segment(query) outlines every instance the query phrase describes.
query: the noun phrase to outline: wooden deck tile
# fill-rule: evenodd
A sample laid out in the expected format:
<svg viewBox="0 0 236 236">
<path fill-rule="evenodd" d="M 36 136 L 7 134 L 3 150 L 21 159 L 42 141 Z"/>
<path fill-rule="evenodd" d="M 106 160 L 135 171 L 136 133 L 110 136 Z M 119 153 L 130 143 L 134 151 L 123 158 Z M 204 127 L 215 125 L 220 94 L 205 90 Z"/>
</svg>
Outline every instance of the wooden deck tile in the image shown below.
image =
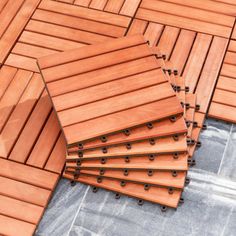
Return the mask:
<svg viewBox="0 0 236 236">
<path fill-rule="evenodd" d="M 153 128 L 149 129 L 146 125 L 135 128 L 129 129 L 130 133 L 129 135 L 125 135 L 125 133 L 121 132 L 111 135 L 104 136 L 106 139 L 105 143 L 103 140 L 105 139 L 97 139 L 81 143 L 82 144 L 81 149 L 84 150 L 101 147 L 105 147 L 125 143 L 123 144 L 133 142 L 140 140 L 142 140 L 159 137 L 171 136 L 175 134 L 182 134 L 186 132 L 187 131 L 184 120 L 182 117 L 178 117 L 176 121 L 177 122 L 173 122 L 168 119 L 166 119 L 162 121 L 153 122 L 152 124 Z M 71 148 L 68 150 L 78 150 L 78 147 L 73 147 L 75 148 Z"/>
<path fill-rule="evenodd" d="M 58 181 L 59 175 L 46 171 L 24 165 L 0 158 L 0 166 L 1 164 L 0 173 L 0 234 L 14 235 L 32 235 L 40 219 L 52 193 Z M 14 234 L 14 227 L 19 227 L 17 233 L 18 234 Z"/>
<path fill-rule="evenodd" d="M 124 170 L 108 169 L 104 170 L 104 174 L 102 176 L 114 179 L 118 179 L 133 182 L 139 182 L 145 184 L 149 184 L 155 186 L 160 186 L 176 188 L 182 189 L 184 186 L 186 174 L 186 172 L 178 172 L 176 177 L 172 176 L 171 172 L 163 172 L 153 171 L 153 175 L 148 177 L 147 170 L 129 170 L 128 175 L 124 175 Z M 83 174 L 89 174 L 99 176 L 100 174 L 100 170 L 94 169 L 90 169 L 88 170 L 81 170 L 80 173 Z"/>
<path fill-rule="evenodd" d="M 36 8 L 40 1 L 41 0 L 22 0 L 16 1 L 12 0 L 8 0 L 8 1 L 5 6 L 0 13 L 1 30 L 0 33 L 0 64 L 3 64 L 8 55 L 18 38 Z"/>
<path fill-rule="evenodd" d="M 141 118 L 137 112 L 136 118 L 133 114 L 131 119 L 126 120 L 126 127 L 120 126 L 118 122 L 114 123 L 114 120 L 122 121 L 123 118 L 128 116 L 134 110 L 140 110 L 140 112 L 155 103 L 160 104 L 166 99 L 177 100 L 172 104 L 179 105 L 176 97 L 151 49 L 147 45 L 145 40 L 140 36 L 123 37 L 123 39 L 115 40 L 104 45 L 90 46 L 79 49 L 74 52 L 62 53 L 66 57 L 57 55 L 39 59 L 39 66 L 41 67 L 42 73 L 60 122 L 69 146 L 70 145 L 88 139 L 99 137 L 102 134 L 97 130 L 103 128 L 103 134 L 118 131 L 122 129 L 142 124 Z M 137 60 L 146 59 L 147 66 L 154 68 L 149 71 L 144 66 L 137 71 L 133 71 L 130 76 L 126 76 L 118 80 L 117 74 L 111 74 L 114 66 L 128 63 L 132 61 L 137 69 Z M 78 76 L 93 72 L 89 87 L 87 81 L 78 83 Z M 100 127 L 95 127 L 86 131 L 85 124 L 89 124 L 99 119 Z M 97 75 L 97 70 L 107 68 L 107 75 L 103 75 L 101 81 Z M 69 81 L 76 76 L 77 80 L 73 79 L 75 85 L 73 91 Z M 77 125 L 82 125 L 85 127 L 76 135 Z M 49 67 L 54 58 L 58 61 L 58 65 L 54 64 Z M 59 86 L 64 79 L 64 87 Z M 81 134 L 85 130 L 89 136 Z M 145 113 L 146 119 L 152 119 L 151 116 L 149 118 Z M 74 129 L 72 137 L 69 133 Z M 106 131 L 106 126 L 111 126 Z M 89 94 L 95 94 L 92 96 L 86 96 Z M 55 90 L 58 91 L 54 97 Z M 148 78 L 143 81 L 143 77 Z M 157 118 L 161 114 L 156 114 Z M 69 85 L 70 89 L 68 89 L 67 82 Z M 111 71 L 108 70 L 111 66 Z M 114 88 L 111 91 L 110 87 Z"/>
<path fill-rule="evenodd" d="M 120 180 L 116 180 L 104 177 L 102 178 L 102 182 L 98 183 L 97 180 L 97 176 L 81 174 L 78 179 L 78 181 L 87 184 L 94 186 L 103 188 L 116 192 L 130 196 L 140 199 L 144 199 L 144 200 L 153 202 L 167 206 L 177 208 L 178 204 L 181 194 L 182 191 L 178 190 L 175 190 L 172 195 L 168 193 L 168 189 L 157 187 L 152 186 L 148 191 L 145 190 L 143 185 L 130 182 L 126 182 L 125 187 L 121 186 L 121 182 Z M 64 177 L 71 179 L 74 179 L 74 177 L 64 173 Z"/>
</svg>

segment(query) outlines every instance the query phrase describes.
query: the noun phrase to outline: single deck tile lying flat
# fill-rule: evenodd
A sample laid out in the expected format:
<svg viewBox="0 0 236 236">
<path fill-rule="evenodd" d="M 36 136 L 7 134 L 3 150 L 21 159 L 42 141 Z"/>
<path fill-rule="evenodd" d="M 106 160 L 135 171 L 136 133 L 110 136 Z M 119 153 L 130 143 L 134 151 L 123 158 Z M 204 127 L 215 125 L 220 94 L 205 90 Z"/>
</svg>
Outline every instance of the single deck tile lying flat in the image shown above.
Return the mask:
<svg viewBox="0 0 236 236">
<path fill-rule="evenodd" d="M 72 53 L 71 51 L 62 53 L 65 57 L 57 55 L 47 56 L 43 58 L 39 59 L 39 67 L 41 68 L 42 74 L 67 140 L 67 144 L 72 144 L 88 138 L 82 134 L 86 131 L 89 133 L 89 138 L 95 138 L 101 135 L 97 130 L 102 128 L 104 133 L 114 132 L 123 128 L 119 123 L 124 122 L 124 118 L 132 114 L 132 118 L 126 120 L 126 127 L 134 126 L 142 124 L 140 115 L 144 115 L 144 111 L 151 113 L 150 109 L 153 103 L 161 104 L 165 100 L 167 104 L 167 98 L 173 102 L 166 110 L 171 110 L 172 105 L 180 106 L 175 95 L 164 74 L 160 67 L 160 63 L 156 58 L 153 52 L 148 46 L 143 37 L 137 35 L 113 40 L 103 45 L 89 46 L 76 50 Z M 133 65 L 132 68 L 122 75 L 118 75 L 116 69 L 121 67 L 122 64 L 127 66 L 124 68 L 131 68 L 125 64 Z M 99 120 L 100 127 L 96 127 L 86 130 L 85 125 Z M 76 126 L 81 124 L 85 127 L 76 134 Z M 74 129 L 75 140 L 67 131 Z M 140 68 L 138 66 L 141 61 L 145 61 L 147 65 Z M 97 71 L 108 72 L 97 77 Z M 88 72 L 93 75 L 88 83 L 87 78 Z M 143 114 L 133 113 L 134 109 L 143 113 Z M 156 115 L 157 120 L 161 118 L 160 113 Z M 54 57 L 58 64 L 52 63 Z M 147 119 L 154 119 L 146 114 Z M 176 111 L 170 111 L 178 114 L 179 108 Z M 78 80 L 82 78 L 86 78 L 86 80 Z M 132 69 L 137 67 L 137 71 Z M 61 87 L 63 81 L 64 87 Z M 73 81 L 73 87 L 70 85 Z M 88 94 L 94 94 L 89 97 Z M 106 129 L 109 125 L 110 129 Z"/>
</svg>

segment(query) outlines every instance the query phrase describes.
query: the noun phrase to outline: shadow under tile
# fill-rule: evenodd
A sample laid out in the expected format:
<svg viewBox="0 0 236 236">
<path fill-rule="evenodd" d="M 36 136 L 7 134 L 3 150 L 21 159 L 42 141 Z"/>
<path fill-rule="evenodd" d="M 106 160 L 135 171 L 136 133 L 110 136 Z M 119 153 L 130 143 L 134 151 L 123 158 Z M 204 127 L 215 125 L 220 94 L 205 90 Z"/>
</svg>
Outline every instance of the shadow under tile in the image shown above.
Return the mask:
<svg viewBox="0 0 236 236">
<path fill-rule="evenodd" d="M 138 206 L 136 200 L 124 196 L 117 200 L 114 197 L 114 193 L 108 192 L 104 190 L 99 190 L 96 194 L 90 191 L 86 195 L 82 206 L 69 235 L 72 236 L 93 236 L 97 235 L 102 236 L 128 236 L 132 235 L 139 236 L 148 235 L 153 236 L 160 235 L 166 236 L 173 235 L 177 236 L 188 235 L 198 235 L 217 236 L 222 234 L 223 230 L 229 235 L 234 228 L 229 224 L 229 229 L 224 228 L 232 214 L 232 206 L 236 206 L 235 198 L 236 198 L 236 182 L 225 181 L 216 175 L 205 172 L 201 170 L 192 170 L 190 173 L 192 180 L 190 184 L 186 189 L 184 195 L 185 199 L 185 203 L 176 210 L 169 209 L 164 214 L 158 205 L 145 202 L 143 206 Z M 217 188 L 215 190 L 215 180 L 217 184 Z M 233 207 L 233 212 L 236 210 Z"/>
<path fill-rule="evenodd" d="M 202 144 L 200 148 L 195 151 L 194 157 L 196 161 L 196 166 L 193 168 L 196 168 L 209 171 L 209 172 L 218 173 L 219 168 L 223 157 L 227 142 L 229 137 L 232 124 L 228 124 L 224 122 L 218 121 L 211 119 L 207 119 L 206 122 L 207 126 L 207 130 L 203 131 L 200 136 L 200 140 Z"/>
<path fill-rule="evenodd" d="M 87 186 L 82 184 L 77 184 L 76 186 L 72 187 L 69 181 L 65 179 L 61 179 L 59 182 L 51 200 L 37 229 L 35 235 L 38 236 L 63 236 L 67 234 L 71 226 L 76 213 L 80 205 L 86 191 Z"/>
<path fill-rule="evenodd" d="M 229 138 L 228 144 L 227 144 L 223 159 L 222 160 L 219 170 L 218 174 L 225 177 L 229 178 L 233 180 L 236 180 L 236 125 L 233 125 L 231 131 Z"/>
</svg>

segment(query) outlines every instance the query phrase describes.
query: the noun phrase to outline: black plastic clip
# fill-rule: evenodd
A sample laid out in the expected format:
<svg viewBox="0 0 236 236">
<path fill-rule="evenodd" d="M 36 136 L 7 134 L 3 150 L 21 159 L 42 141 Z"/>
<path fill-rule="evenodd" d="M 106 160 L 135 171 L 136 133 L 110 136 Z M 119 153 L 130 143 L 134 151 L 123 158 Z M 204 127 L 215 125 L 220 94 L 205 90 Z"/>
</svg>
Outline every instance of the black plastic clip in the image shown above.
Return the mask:
<svg viewBox="0 0 236 236">
<path fill-rule="evenodd" d="M 198 111 L 200 110 L 200 105 L 198 103 L 195 107 L 195 110 Z"/>
<path fill-rule="evenodd" d="M 76 185 L 76 181 L 74 180 L 73 180 L 69 183 L 71 183 L 71 186 L 75 186 Z"/>
<path fill-rule="evenodd" d="M 80 166 L 82 161 L 80 157 L 79 159 L 76 160 L 76 165 L 79 166 Z"/>
<path fill-rule="evenodd" d="M 144 203 L 145 202 L 141 199 L 138 200 L 138 205 L 142 206 Z"/>
<path fill-rule="evenodd" d="M 97 187 L 93 187 L 92 190 L 95 194 L 98 190 L 98 188 Z"/>
<path fill-rule="evenodd" d="M 107 143 L 107 137 L 106 136 L 102 136 L 101 138 L 101 142 L 105 143 L 106 141 Z"/>
<path fill-rule="evenodd" d="M 175 177 L 177 177 L 178 174 L 176 170 L 173 170 L 172 172 L 172 176 Z"/>
<path fill-rule="evenodd" d="M 187 177 L 185 179 L 185 185 L 188 185 L 190 183 L 190 179 L 191 178 Z"/>
<path fill-rule="evenodd" d="M 127 136 L 129 136 L 131 132 L 130 131 L 129 129 L 126 129 L 122 132 Z"/>
<path fill-rule="evenodd" d="M 149 190 L 151 186 L 149 185 L 151 184 L 144 184 L 144 190 L 147 190 L 145 191 Z"/>
<path fill-rule="evenodd" d="M 103 146 L 102 151 L 105 155 L 108 151 L 109 150 L 105 147 L 104 148 Z"/>
<path fill-rule="evenodd" d="M 155 159 L 155 155 L 154 154 L 150 154 L 149 156 L 149 160 L 152 161 Z"/>
<path fill-rule="evenodd" d="M 171 116 L 170 119 L 171 122 L 175 122 L 177 120 L 176 116 Z"/>
<path fill-rule="evenodd" d="M 124 173 L 123 171 L 124 176 L 128 176 L 129 172 L 128 169 L 124 169 Z"/>
<path fill-rule="evenodd" d="M 179 154 L 178 153 L 174 153 L 173 155 L 173 159 L 178 159 L 179 158 Z"/>
<path fill-rule="evenodd" d="M 121 195 L 118 193 L 115 194 L 115 199 L 120 199 Z"/>
<path fill-rule="evenodd" d="M 148 129 L 152 129 L 153 128 L 153 124 L 150 122 L 146 124 L 146 125 Z"/>
<path fill-rule="evenodd" d="M 175 193 L 174 192 L 174 189 L 171 187 L 168 188 L 168 193 L 171 194 Z"/>
<path fill-rule="evenodd" d="M 152 138 L 150 139 L 149 140 L 150 145 L 155 145 L 156 141 L 155 143 L 155 139 Z"/>
<path fill-rule="evenodd" d="M 200 141 L 197 141 L 196 146 L 198 148 L 200 148 L 202 144 L 201 143 Z"/>
<path fill-rule="evenodd" d="M 106 162 L 106 158 L 101 158 L 101 164 L 105 164 Z"/>
<path fill-rule="evenodd" d="M 104 175 L 105 174 L 105 170 L 104 169 L 100 169 L 100 175 Z"/>
<path fill-rule="evenodd" d="M 187 139 L 187 145 L 189 146 L 193 146 L 195 144 L 195 140 L 191 139 Z"/>
<path fill-rule="evenodd" d="M 126 146 L 126 147 L 128 150 L 132 148 L 132 147 L 131 143 L 127 143 Z"/>
<path fill-rule="evenodd" d="M 102 178 L 101 177 L 97 177 L 97 183 L 101 183 L 102 182 Z"/>
<path fill-rule="evenodd" d="M 177 134 L 173 135 L 173 137 L 174 141 L 178 141 L 179 140 L 179 136 L 180 135 Z"/>
<path fill-rule="evenodd" d="M 148 170 L 148 174 L 147 172 L 148 176 L 153 176 L 153 172 L 154 174 L 153 170 Z"/>
<path fill-rule="evenodd" d="M 120 186 L 123 187 L 127 184 L 126 183 L 123 179 L 120 183 Z"/>
<path fill-rule="evenodd" d="M 130 160 L 129 156 L 125 156 L 124 158 L 126 163 L 127 161 L 127 163 L 131 161 Z"/>
<path fill-rule="evenodd" d="M 207 125 L 205 124 L 202 125 L 202 130 L 207 130 Z"/>
<path fill-rule="evenodd" d="M 178 71 L 179 70 L 175 69 L 174 68 L 173 73 L 176 77 L 178 75 Z"/>
<path fill-rule="evenodd" d="M 78 155 L 79 157 L 83 157 L 83 152 L 82 151 L 78 151 Z"/>
<path fill-rule="evenodd" d="M 162 212 L 166 212 L 167 211 L 167 207 L 165 206 L 161 206 L 161 210 Z"/>
<path fill-rule="evenodd" d="M 81 150 L 83 149 L 83 144 L 81 143 L 78 144 L 78 149 Z"/>
</svg>

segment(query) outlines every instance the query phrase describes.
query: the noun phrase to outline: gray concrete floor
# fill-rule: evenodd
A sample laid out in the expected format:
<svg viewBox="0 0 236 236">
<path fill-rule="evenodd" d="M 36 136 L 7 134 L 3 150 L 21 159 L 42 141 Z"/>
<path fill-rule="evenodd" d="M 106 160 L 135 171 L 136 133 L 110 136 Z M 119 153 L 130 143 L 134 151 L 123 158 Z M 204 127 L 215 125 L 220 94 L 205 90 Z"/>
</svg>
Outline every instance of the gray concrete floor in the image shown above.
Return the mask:
<svg viewBox="0 0 236 236">
<path fill-rule="evenodd" d="M 61 179 L 36 232 L 36 236 L 93 236 L 97 235 L 102 236 L 160 236 L 167 236 L 171 235 L 178 236 L 190 235 L 205 236 L 236 236 L 236 125 L 228 124 L 210 119 L 206 121 L 208 129 L 202 133 L 200 139 L 202 143 L 202 147 L 195 152 L 196 166 L 188 172 L 192 182 L 185 188 L 184 195 L 185 203 L 176 210 L 169 209 L 167 212 L 163 213 L 158 205 L 146 202 L 143 206 L 138 206 L 136 200 L 128 197 L 122 196 L 118 201 L 114 197 L 114 193 L 109 192 L 101 189 L 95 194 L 92 192 L 91 187 L 81 184 L 71 187 L 70 182 L 65 179 Z"/>
</svg>

